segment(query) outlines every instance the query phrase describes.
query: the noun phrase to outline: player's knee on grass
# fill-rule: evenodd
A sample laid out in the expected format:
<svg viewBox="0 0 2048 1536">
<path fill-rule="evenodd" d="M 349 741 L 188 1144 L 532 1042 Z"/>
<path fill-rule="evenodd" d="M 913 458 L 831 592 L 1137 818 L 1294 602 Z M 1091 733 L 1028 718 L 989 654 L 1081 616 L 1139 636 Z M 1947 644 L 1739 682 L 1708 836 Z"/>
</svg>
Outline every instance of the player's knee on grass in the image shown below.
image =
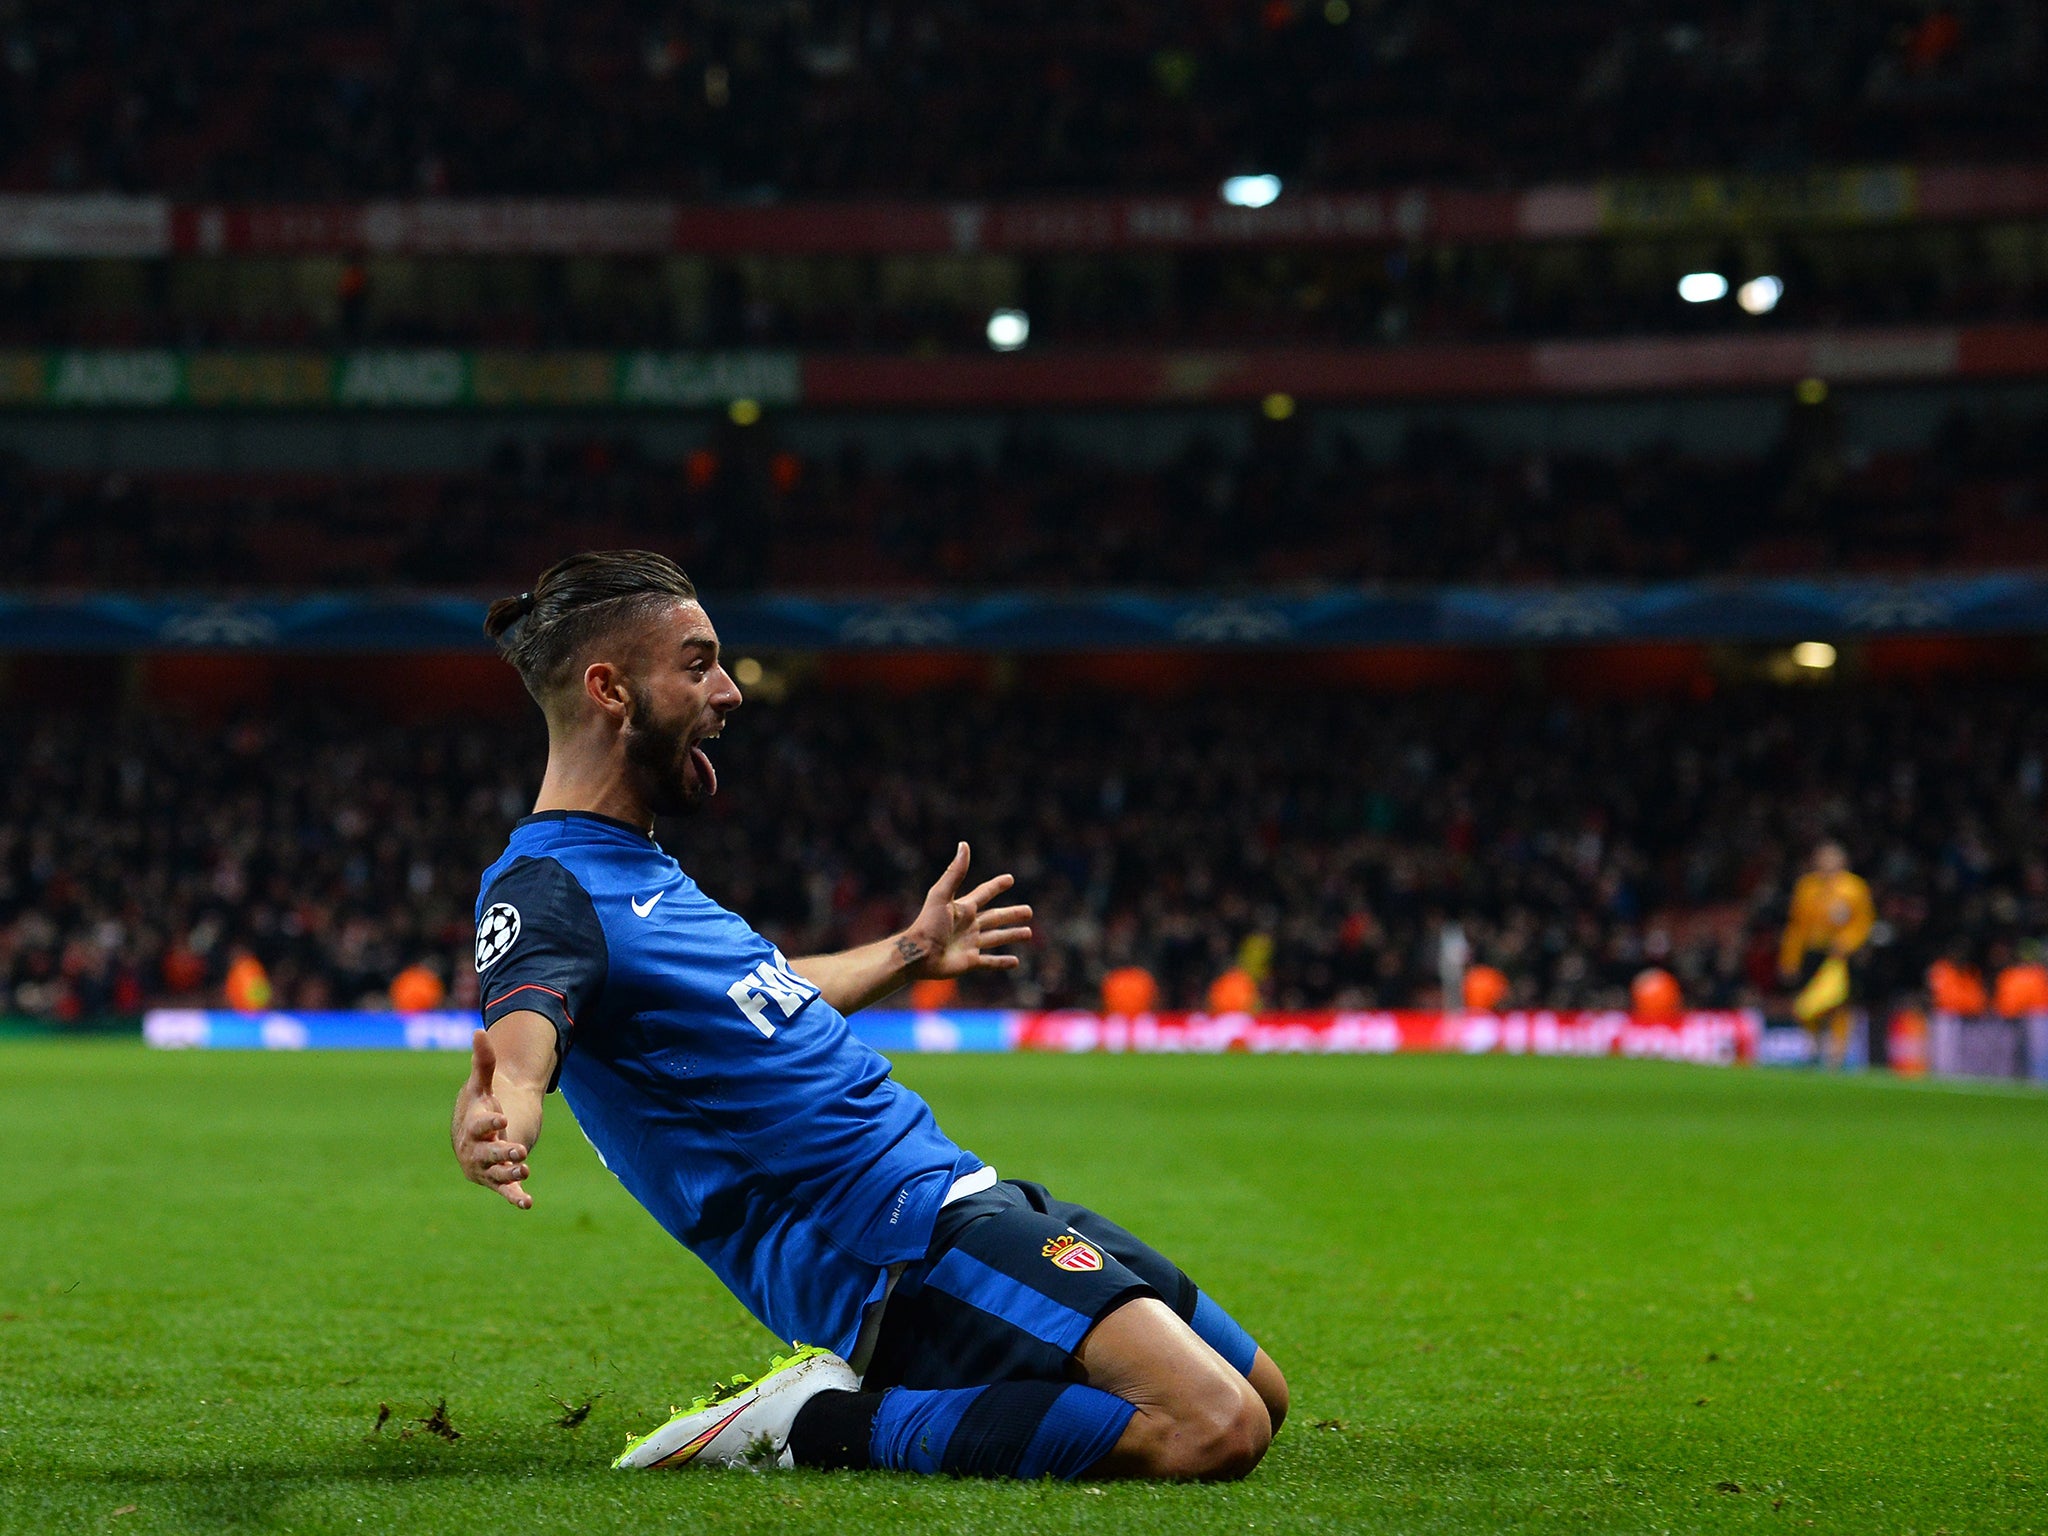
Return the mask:
<svg viewBox="0 0 2048 1536">
<path fill-rule="evenodd" d="M 1235 1481 L 1248 1475 L 1261 1461 L 1272 1439 L 1271 1419 L 1264 1403 L 1248 1383 L 1218 1379 L 1216 1384 L 1135 1416 L 1119 1450 L 1129 1452 L 1133 1475 L 1164 1480 Z"/>
<path fill-rule="evenodd" d="M 1082 1341 L 1074 1360 L 1088 1383 L 1133 1405 L 1136 1410 L 1111 1454 L 1093 1469 L 1096 1476 L 1182 1480 L 1225 1480 L 1244 1477 L 1259 1463 L 1272 1439 L 1272 1417 L 1263 1399 L 1244 1374 L 1208 1344 L 1172 1310 L 1155 1298 L 1136 1298 L 1107 1314 Z"/>
<path fill-rule="evenodd" d="M 1193 1340 L 1193 1351 L 1167 1350 L 1150 1358 L 1143 1380 L 1131 1383 L 1130 1399 L 1139 1405 L 1119 1442 L 1113 1466 L 1103 1468 L 1114 1475 L 1165 1480 L 1236 1480 L 1249 1474 L 1261 1460 L 1273 1437 L 1271 1413 L 1247 1379 Z"/>
</svg>

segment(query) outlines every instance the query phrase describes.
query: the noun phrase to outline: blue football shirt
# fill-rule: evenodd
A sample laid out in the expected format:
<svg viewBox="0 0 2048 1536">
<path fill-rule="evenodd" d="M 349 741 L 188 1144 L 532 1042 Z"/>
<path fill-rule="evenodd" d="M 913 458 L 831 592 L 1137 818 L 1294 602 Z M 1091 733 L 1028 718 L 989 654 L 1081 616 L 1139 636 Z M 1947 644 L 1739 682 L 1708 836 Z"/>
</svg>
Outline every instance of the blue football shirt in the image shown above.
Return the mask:
<svg viewBox="0 0 2048 1536">
<path fill-rule="evenodd" d="M 558 1035 L 557 1085 L 607 1167 L 668 1232 L 693 1251 L 761 1322 L 780 1337 L 852 1352 L 866 1306 L 884 1296 L 888 1266 L 924 1257 L 938 1210 L 951 1183 L 983 1165 L 941 1133 L 927 1104 L 892 1079 L 887 1060 L 853 1036 L 844 1018 L 746 921 L 709 899 L 647 833 L 590 812 L 542 812 L 518 822 L 505 852 L 484 874 L 477 909 L 477 960 L 485 1027 L 515 1011 L 532 1010 L 552 1020 Z"/>
</svg>

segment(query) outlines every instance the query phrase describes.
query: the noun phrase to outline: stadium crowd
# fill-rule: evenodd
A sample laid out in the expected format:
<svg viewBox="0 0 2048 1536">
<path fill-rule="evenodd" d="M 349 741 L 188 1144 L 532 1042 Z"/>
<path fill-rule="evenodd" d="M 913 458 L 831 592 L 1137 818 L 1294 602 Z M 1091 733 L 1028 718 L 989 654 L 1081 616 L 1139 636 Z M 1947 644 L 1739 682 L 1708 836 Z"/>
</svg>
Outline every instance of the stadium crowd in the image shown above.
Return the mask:
<svg viewBox="0 0 2048 1536">
<path fill-rule="evenodd" d="M 0 186 L 22 189 L 159 190 L 204 197 L 319 199 L 395 193 L 643 193 L 720 198 L 866 193 L 975 195 L 1054 188 L 1206 189 L 1234 170 L 1272 171 L 1330 188 L 1422 179 L 1492 184 L 1650 168 L 1773 168 L 1897 158 L 2002 160 L 2035 138 L 2043 37 L 2036 9 L 2020 0 L 1905 0 L 1707 7 L 1657 0 L 1622 8 L 1585 1 L 1505 11 L 1468 0 L 1210 0 L 1175 6 L 1035 0 L 994 10 L 962 0 L 817 0 L 774 6 L 731 0 L 645 5 L 599 0 L 573 6 L 311 0 L 290 6 L 218 6 L 195 0 L 6 0 L 0 7 Z"/>
<path fill-rule="evenodd" d="M 869 460 L 857 444 L 808 458 L 779 445 L 772 423 L 724 430 L 679 462 L 649 459 L 629 441 L 565 440 L 541 452 L 506 443 L 488 473 L 440 476 L 45 476 L 0 459 L 0 570 L 11 587 L 274 588 L 382 585 L 513 587 L 568 547 L 644 546 L 674 550 L 712 590 L 1244 585 L 1252 582 L 1499 581 L 2014 564 L 2048 559 L 2048 436 L 2039 420 L 1958 414 L 1924 451 L 1871 455 L 1846 448 L 1827 410 L 1794 409 L 1783 442 L 1758 460 L 1699 460 L 1666 448 L 1626 454 L 1496 454 L 1448 427 L 1418 427 L 1390 459 L 1370 459 L 1349 438 L 1317 439 L 1307 413 L 1259 427 L 1242 453 L 1200 436 L 1163 468 L 1115 466 L 1021 429 L 996 456 L 916 454 L 890 466 Z"/>
<path fill-rule="evenodd" d="M 2021 686 L 1732 688 L 1704 698 L 1585 702 L 1532 694 L 1379 695 L 1290 686 L 1285 655 L 1217 655 L 1214 682 L 1190 698 L 1034 688 L 1026 659 L 1003 692 L 886 693 L 799 687 L 778 703 L 752 699 L 716 748 L 723 790 L 701 815 L 662 826 L 661 835 L 710 894 L 752 916 L 791 955 L 875 939 L 905 921 L 958 836 L 973 841 L 978 869 L 1011 868 L 1039 914 L 1040 935 L 1021 974 L 962 999 L 1092 1007 L 1110 970 L 1140 965 L 1156 979 L 1162 1006 L 1200 1006 L 1221 972 L 1248 966 L 1268 1006 L 1397 1006 L 1435 1002 L 1442 924 L 1461 923 L 1477 960 L 1499 968 L 1517 1005 L 1620 1006 L 1644 966 L 1669 969 L 1694 1006 L 1769 999 L 1789 884 L 1818 836 L 1840 836 L 1877 894 L 1867 996 L 1879 1004 L 1911 993 L 1937 958 L 1997 967 L 2048 939 L 2047 707 Z M 541 761 L 539 722 L 450 718 L 410 727 L 361 711 L 283 708 L 214 727 L 151 711 L 44 712 L 0 742 L 0 1011 L 78 1019 L 166 1000 L 218 1001 L 235 965 L 257 970 L 278 1006 L 380 1004 L 401 970 L 433 970 L 453 1007 L 475 1002 L 469 955 L 476 878 L 530 802 Z"/>
</svg>

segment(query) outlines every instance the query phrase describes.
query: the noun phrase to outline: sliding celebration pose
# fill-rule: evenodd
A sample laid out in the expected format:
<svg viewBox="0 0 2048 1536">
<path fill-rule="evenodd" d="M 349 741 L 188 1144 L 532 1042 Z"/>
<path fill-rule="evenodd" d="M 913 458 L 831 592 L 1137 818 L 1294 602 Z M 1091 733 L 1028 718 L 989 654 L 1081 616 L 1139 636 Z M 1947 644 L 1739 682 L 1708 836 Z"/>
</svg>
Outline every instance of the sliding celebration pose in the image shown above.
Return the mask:
<svg viewBox="0 0 2048 1536">
<path fill-rule="evenodd" d="M 1013 883 L 1002 874 L 960 895 L 970 856 L 964 842 L 903 934 L 847 953 L 789 960 L 740 917 L 712 902 L 650 836 L 656 814 L 684 812 L 718 789 L 705 747 L 741 703 L 710 621 L 685 573 L 660 555 L 620 551 L 573 556 L 549 569 L 531 592 L 493 604 L 486 626 L 546 714 L 550 754 L 537 806 L 482 878 L 475 942 L 484 1020 L 454 1112 L 452 1142 L 464 1174 L 522 1210 L 546 1093 L 558 1086 L 611 1173 L 776 1336 L 801 1343 L 752 1381 L 740 1377 L 627 1447 L 617 1467 L 802 1466 L 1021 1477 L 1237 1478 L 1258 1464 L 1287 1410 L 1283 1376 L 1250 1335 L 1178 1268 L 1119 1226 L 1030 1182 L 1006 1179 L 945 1136 L 924 1101 L 892 1080 L 887 1062 L 851 1034 L 845 1017 L 915 979 L 1016 966 L 1004 949 L 1030 937 L 1028 906 L 991 906 Z"/>
</svg>

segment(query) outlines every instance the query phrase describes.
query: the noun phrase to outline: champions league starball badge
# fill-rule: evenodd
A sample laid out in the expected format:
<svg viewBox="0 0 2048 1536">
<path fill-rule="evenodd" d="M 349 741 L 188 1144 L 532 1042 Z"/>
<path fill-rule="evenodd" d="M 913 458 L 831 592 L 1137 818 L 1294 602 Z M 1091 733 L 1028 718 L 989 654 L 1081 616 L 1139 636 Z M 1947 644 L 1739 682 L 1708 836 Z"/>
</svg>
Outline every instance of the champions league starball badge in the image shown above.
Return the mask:
<svg viewBox="0 0 2048 1536">
<path fill-rule="evenodd" d="M 506 903 L 497 903 L 487 910 L 478 926 L 475 943 L 475 969 L 481 974 L 503 956 L 516 943 L 521 927 L 521 917 L 516 907 Z"/>
</svg>

